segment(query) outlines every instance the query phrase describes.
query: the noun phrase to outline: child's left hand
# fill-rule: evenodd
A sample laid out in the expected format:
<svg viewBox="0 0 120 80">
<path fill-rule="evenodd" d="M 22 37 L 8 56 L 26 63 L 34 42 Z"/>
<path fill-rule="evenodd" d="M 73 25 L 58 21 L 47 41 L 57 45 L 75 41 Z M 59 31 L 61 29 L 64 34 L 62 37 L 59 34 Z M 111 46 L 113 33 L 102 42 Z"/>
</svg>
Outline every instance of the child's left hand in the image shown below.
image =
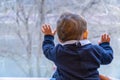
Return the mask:
<svg viewBox="0 0 120 80">
<path fill-rule="evenodd" d="M 54 31 L 53 32 L 50 26 L 51 25 L 46 24 L 45 23 L 42 27 L 42 31 L 44 34 L 45 35 L 50 35 L 54 36 L 56 32 L 56 30 Z"/>
<path fill-rule="evenodd" d="M 105 42 L 110 42 L 110 36 L 107 34 L 102 34 L 101 38 L 101 42 L 100 40 L 99 44 Z"/>
</svg>

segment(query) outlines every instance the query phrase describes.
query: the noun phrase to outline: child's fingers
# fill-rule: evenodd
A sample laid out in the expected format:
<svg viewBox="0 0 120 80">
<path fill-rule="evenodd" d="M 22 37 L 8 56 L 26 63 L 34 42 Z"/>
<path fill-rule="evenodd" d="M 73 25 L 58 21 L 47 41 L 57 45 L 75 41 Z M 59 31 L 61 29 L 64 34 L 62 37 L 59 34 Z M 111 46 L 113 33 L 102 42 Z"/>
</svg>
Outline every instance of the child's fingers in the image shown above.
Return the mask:
<svg viewBox="0 0 120 80">
<path fill-rule="evenodd" d="M 45 29 L 47 29 L 47 25 L 45 23 L 44 28 Z"/>
<path fill-rule="evenodd" d="M 54 30 L 53 35 L 55 35 L 57 31 L 58 30 Z"/>
<path fill-rule="evenodd" d="M 106 40 L 106 34 L 103 34 L 101 38 L 101 42 L 105 42 Z"/>
<path fill-rule="evenodd" d="M 107 34 L 103 34 L 102 37 L 103 40 L 107 40 L 106 39 Z"/>
<path fill-rule="evenodd" d="M 53 31 L 52 32 L 51 26 L 48 24 L 44 24 L 42 27 L 42 32 L 47 35 L 55 35 L 56 31 L 57 30 Z"/>
<path fill-rule="evenodd" d="M 42 26 L 44 30 L 48 31 L 50 28 L 47 24 L 46 24 Z"/>
<path fill-rule="evenodd" d="M 104 42 L 110 42 L 110 36 L 107 34 L 103 34 L 101 38 L 101 41 Z"/>
<path fill-rule="evenodd" d="M 43 33 L 45 32 L 44 27 L 42 27 L 41 30 Z"/>
<path fill-rule="evenodd" d="M 104 41 L 105 37 L 104 38 L 104 33 L 101 38 L 102 40 L 100 41 Z"/>
<path fill-rule="evenodd" d="M 43 27 L 41 28 L 46 29 L 46 25 L 45 24 L 41 26 Z"/>
<path fill-rule="evenodd" d="M 107 35 L 107 41 L 110 42 L 110 37 L 111 36 Z"/>
<path fill-rule="evenodd" d="M 47 25 L 46 24 L 42 25 L 42 28 L 41 29 L 44 34 L 47 29 Z"/>
<path fill-rule="evenodd" d="M 50 25 L 45 25 L 45 29 L 51 31 L 51 29 Z"/>
<path fill-rule="evenodd" d="M 47 28 L 50 30 L 51 29 L 49 24 L 48 26 L 47 24 Z"/>
</svg>

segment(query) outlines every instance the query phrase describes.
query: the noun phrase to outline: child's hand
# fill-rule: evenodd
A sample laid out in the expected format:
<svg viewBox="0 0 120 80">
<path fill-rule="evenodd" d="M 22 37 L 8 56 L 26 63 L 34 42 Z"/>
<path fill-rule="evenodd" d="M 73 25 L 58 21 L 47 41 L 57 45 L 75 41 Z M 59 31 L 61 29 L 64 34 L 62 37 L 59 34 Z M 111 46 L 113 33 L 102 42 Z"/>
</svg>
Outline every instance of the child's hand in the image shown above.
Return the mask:
<svg viewBox="0 0 120 80">
<path fill-rule="evenodd" d="M 100 80 L 112 80 L 108 77 L 100 74 L 100 76 L 99 74 Z"/>
<path fill-rule="evenodd" d="M 52 31 L 51 27 L 49 27 L 51 26 L 46 24 L 42 26 L 42 31 L 44 34 L 45 35 L 50 35 L 54 36 L 56 32 L 56 30 L 54 31 Z"/>
<path fill-rule="evenodd" d="M 107 34 L 103 34 L 101 37 L 101 41 L 98 43 L 109 42 L 110 42 L 110 36 Z"/>
</svg>

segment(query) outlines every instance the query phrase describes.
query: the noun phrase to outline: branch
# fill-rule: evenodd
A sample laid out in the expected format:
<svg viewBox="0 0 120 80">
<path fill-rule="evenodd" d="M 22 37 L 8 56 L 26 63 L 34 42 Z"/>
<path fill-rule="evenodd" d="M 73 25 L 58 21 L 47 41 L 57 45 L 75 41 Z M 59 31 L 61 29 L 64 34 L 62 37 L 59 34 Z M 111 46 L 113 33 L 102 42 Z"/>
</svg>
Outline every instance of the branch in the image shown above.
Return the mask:
<svg viewBox="0 0 120 80">
<path fill-rule="evenodd" d="M 101 0 L 102 3 L 105 10 L 105 11 L 106 16 L 109 12 L 107 6 L 104 1 L 105 0 Z"/>
<path fill-rule="evenodd" d="M 18 8 L 16 14 L 17 16 L 16 21 L 18 25 L 19 29 L 20 27 L 20 21 L 24 23 L 25 28 L 27 37 L 27 42 L 29 42 L 25 45 L 24 37 L 23 39 L 22 36 L 20 32 L 20 29 L 17 30 L 16 33 L 22 42 L 22 44 L 24 44 L 27 51 L 27 52 L 31 52 L 27 49 L 29 48 L 32 49 L 30 48 L 32 44 L 32 40 L 31 35 L 28 24 L 30 16 L 32 12 L 33 6 L 29 8 L 28 14 L 26 14 L 25 9 L 25 8 L 18 0 L 17 5 L 18 3 Z M 21 12 L 21 16 L 20 14 Z M 22 17 L 23 17 L 23 18 L 22 19 Z"/>
<path fill-rule="evenodd" d="M 34 8 L 34 6 L 31 6 L 28 11 L 28 15 L 27 13 L 26 17 L 29 22 L 30 16 L 31 15 Z"/>
<path fill-rule="evenodd" d="M 45 8 L 45 0 L 36 0 L 36 2 L 35 2 L 37 6 L 38 10 L 38 15 L 40 19 L 39 22 L 40 20 L 39 25 L 42 25 L 44 23 L 45 19 L 45 10 L 44 12 Z"/>
<path fill-rule="evenodd" d="M 17 6 L 17 10 L 16 14 L 19 20 L 25 24 L 27 23 L 25 22 L 29 20 L 28 19 L 25 12 L 25 8 L 24 8 L 23 4 L 22 4 L 18 1 L 16 1 Z"/>
<path fill-rule="evenodd" d="M 18 17 L 18 21 L 19 20 L 24 23 L 25 23 L 24 19 L 20 16 L 20 12 L 21 10 L 19 4 L 17 2 L 18 7 L 17 5 L 16 16 L 17 19 Z"/>
<path fill-rule="evenodd" d="M 20 33 L 19 29 L 18 31 L 16 31 L 17 36 L 19 37 L 23 45 L 26 46 L 24 39 Z"/>
<path fill-rule="evenodd" d="M 16 33 L 22 42 L 23 45 L 26 46 L 25 43 L 24 38 L 22 38 L 22 36 L 20 32 L 20 28 L 19 30 L 20 26 L 20 22 L 18 18 L 19 16 L 16 17 L 16 22 L 18 26 L 18 28 L 15 33 Z M 15 13 L 18 14 L 18 12 Z"/>
<path fill-rule="evenodd" d="M 100 0 L 95 1 L 97 0 L 89 0 L 89 2 L 87 3 L 85 7 L 83 7 L 81 14 L 82 15 L 89 9 L 94 5 L 100 2 Z"/>
</svg>

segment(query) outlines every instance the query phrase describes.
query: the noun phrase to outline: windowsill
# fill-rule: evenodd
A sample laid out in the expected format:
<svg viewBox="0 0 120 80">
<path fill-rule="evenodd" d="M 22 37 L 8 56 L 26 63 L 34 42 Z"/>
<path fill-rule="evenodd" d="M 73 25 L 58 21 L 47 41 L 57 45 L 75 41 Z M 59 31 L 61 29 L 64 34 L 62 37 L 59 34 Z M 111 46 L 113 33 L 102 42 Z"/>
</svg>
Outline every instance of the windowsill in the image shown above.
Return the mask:
<svg viewBox="0 0 120 80">
<path fill-rule="evenodd" d="M 50 80 L 50 78 L 6 78 L 2 77 L 4 78 L 0 78 L 0 80 Z"/>
</svg>

